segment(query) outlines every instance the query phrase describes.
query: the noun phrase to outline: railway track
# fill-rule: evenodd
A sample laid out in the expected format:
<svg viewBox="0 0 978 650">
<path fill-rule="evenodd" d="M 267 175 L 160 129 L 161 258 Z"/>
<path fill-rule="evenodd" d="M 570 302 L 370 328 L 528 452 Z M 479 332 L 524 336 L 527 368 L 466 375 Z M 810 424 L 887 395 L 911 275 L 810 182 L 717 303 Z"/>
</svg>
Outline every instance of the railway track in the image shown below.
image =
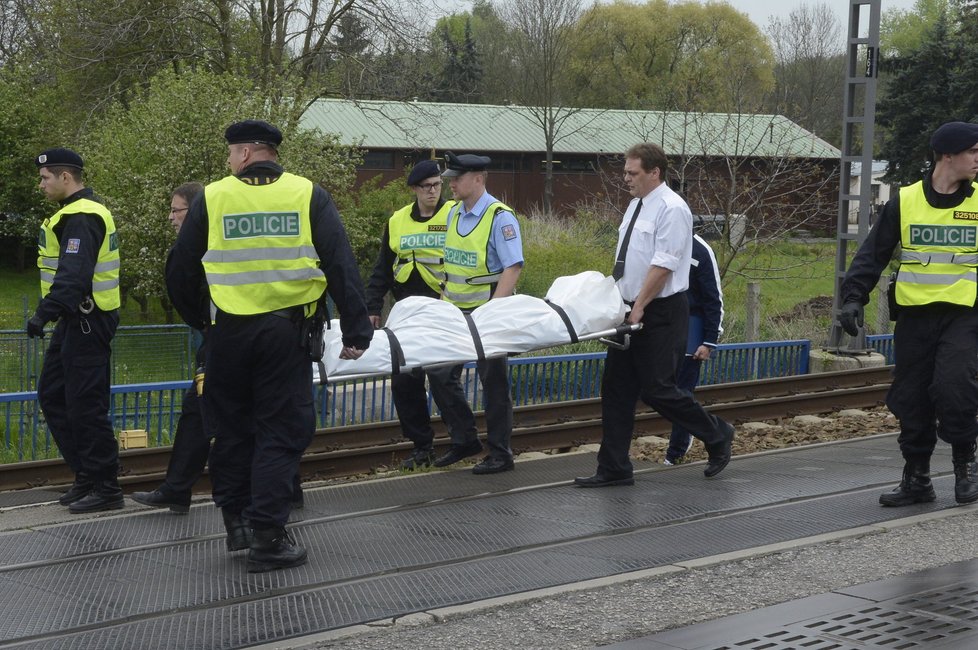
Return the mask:
<svg viewBox="0 0 978 650">
<path fill-rule="evenodd" d="M 891 379 L 891 367 L 884 367 L 704 386 L 696 391 L 698 399 L 714 413 L 729 421 L 763 420 L 802 414 L 826 413 L 846 408 L 872 407 L 882 403 Z M 303 458 L 301 471 L 304 478 L 324 479 L 346 477 L 369 472 L 380 466 L 390 466 L 411 448 L 411 443 L 403 439 L 397 421 L 319 429 Z M 515 408 L 512 446 L 517 452 L 565 449 L 582 444 L 601 441 L 600 399 L 585 399 L 566 402 L 525 406 Z M 74 478 L 64 462 L 59 459 L 8 464 L 0 470 L 0 491 L 46 486 L 55 487 L 69 484 Z M 170 447 L 121 451 L 122 472 L 120 480 L 127 492 L 154 489 L 163 479 L 169 458 Z M 672 426 L 656 413 L 640 404 L 636 422 L 637 433 L 648 435 L 667 433 Z M 436 451 L 447 449 L 449 441 L 442 423 L 435 419 Z M 210 487 L 206 474 L 196 486 L 197 492 L 208 492 Z M 481 430 L 485 427 L 482 413 L 477 413 L 477 423 Z"/>
</svg>

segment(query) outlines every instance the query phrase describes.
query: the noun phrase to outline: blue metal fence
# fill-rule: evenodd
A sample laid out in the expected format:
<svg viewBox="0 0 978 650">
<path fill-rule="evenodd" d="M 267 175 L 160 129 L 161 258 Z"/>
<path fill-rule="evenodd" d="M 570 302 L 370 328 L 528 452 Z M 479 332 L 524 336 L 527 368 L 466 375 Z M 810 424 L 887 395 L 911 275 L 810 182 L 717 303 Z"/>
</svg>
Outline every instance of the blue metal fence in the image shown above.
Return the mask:
<svg viewBox="0 0 978 650">
<path fill-rule="evenodd" d="M 596 353 L 515 358 L 509 359 L 511 384 L 515 406 L 599 397 L 605 352 Z M 808 372 L 810 342 L 806 340 L 720 345 L 712 358 L 704 363 L 701 370 L 701 385 L 803 374 Z M 190 380 L 112 386 L 110 416 L 115 430 L 143 429 L 149 432 L 150 445 L 170 444 L 179 414 L 182 396 Z M 326 387 L 317 387 L 315 394 L 318 427 L 331 427 L 396 419 L 387 376 L 369 379 L 336 383 Z M 0 428 L 7 461 L 29 460 L 53 456 L 57 452 L 36 402 L 36 392 L 0 393 Z M 482 409 L 482 394 L 474 363 L 464 365 L 461 383 L 474 409 Z M 873 337 L 873 345 L 882 351 L 888 345 L 886 336 Z M 438 409 L 431 403 L 434 414 Z"/>
<path fill-rule="evenodd" d="M 895 357 L 893 345 L 893 334 L 885 334 L 883 335 L 866 335 L 867 343 L 871 346 L 873 350 L 881 354 L 885 357 L 887 365 L 895 363 Z"/>
</svg>

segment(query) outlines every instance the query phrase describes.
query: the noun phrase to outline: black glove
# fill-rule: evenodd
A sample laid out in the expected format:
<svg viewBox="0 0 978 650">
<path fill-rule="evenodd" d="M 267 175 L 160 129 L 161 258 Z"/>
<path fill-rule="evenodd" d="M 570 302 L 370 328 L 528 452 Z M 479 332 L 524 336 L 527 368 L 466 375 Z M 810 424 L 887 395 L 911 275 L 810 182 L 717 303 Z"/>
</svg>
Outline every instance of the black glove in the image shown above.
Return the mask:
<svg viewBox="0 0 978 650">
<path fill-rule="evenodd" d="M 864 322 L 864 308 L 862 304 L 855 302 L 846 302 L 841 309 L 838 318 L 840 324 L 845 332 L 853 337 L 857 336 L 859 328 L 863 326 Z"/>
<path fill-rule="evenodd" d="M 26 331 L 29 338 L 44 338 L 44 332 L 43 330 L 46 323 L 36 314 L 27 321 Z"/>
</svg>

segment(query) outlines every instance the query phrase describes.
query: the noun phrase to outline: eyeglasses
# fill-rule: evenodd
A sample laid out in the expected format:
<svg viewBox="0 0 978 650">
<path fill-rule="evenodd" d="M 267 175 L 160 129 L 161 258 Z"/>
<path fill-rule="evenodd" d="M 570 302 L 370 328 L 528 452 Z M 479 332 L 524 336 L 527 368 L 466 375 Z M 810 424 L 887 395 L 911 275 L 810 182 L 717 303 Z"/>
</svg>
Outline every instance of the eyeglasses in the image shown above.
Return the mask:
<svg viewBox="0 0 978 650">
<path fill-rule="evenodd" d="M 170 210 L 170 214 L 174 214 L 187 211 L 189 208 L 184 207 L 186 208 L 171 208 Z"/>
<path fill-rule="evenodd" d="M 442 188 L 443 183 L 441 181 L 437 182 L 424 184 L 419 184 L 418 187 L 424 191 L 431 191 Z"/>
</svg>

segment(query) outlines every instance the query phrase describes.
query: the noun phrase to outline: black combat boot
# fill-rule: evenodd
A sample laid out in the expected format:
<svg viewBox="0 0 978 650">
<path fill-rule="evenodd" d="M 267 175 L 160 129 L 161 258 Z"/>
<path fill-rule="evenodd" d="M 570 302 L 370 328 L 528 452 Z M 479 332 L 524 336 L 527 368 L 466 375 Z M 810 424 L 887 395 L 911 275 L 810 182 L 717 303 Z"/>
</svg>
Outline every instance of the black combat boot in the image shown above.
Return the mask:
<svg viewBox="0 0 978 650">
<path fill-rule="evenodd" d="M 69 505 L 69 513 L 76 514 L 122 509 L 124 505 L 124 496 L 117 479 L 113 477 L 94 481 L 92 492 L 83 498 L 74 502 Z"/>
<path fill-rule="evenodd" d="M 58 500 L 59 505 L 67 506 L 86 497 L 94 489 L 94 484 L 91 478 L 83 472 L 77 473 L 73 484 Z"/>
<path fill-rule="evenodd" d="M 955 499 L 957 503 L 966 504 L 978 501 L 978 466 L 975 455 L 976 445 L 973 443 L 969 445 L 953 445 L 952 450 L 952 456 L 955 479 Z"/>
<path fill-rule="evenodd" d="M 226 509 L 222 509 L 222 515 L 224 524 L 227 534 L 226 544 L 228 551 L 236 551 L 248 549 L 252 541 L 252 530 L 247 521 L 242 517 L 240 513 L 234 513 Z"/>
<path fill-rule="evenodd" d="M 302 547 L 297 545 L 283 527 L 273 527 L 271 528 L 254 528 L 254 535 L 248 554 L 248 571 L 252 573 L 265 572 L 277 569 L 296 567 L 304 564 L 307 560 L 307 551 Z"/>
<path fill-rule="evenodd" d="M 899 486 L 890 492 L 880 495 L 879 500 L 880 505 L 896 507 L 935 501 L 936 496 L 929 474 L 929 459 L 907 460 L 903 472 L 903 478 Z"/>
</svg>

